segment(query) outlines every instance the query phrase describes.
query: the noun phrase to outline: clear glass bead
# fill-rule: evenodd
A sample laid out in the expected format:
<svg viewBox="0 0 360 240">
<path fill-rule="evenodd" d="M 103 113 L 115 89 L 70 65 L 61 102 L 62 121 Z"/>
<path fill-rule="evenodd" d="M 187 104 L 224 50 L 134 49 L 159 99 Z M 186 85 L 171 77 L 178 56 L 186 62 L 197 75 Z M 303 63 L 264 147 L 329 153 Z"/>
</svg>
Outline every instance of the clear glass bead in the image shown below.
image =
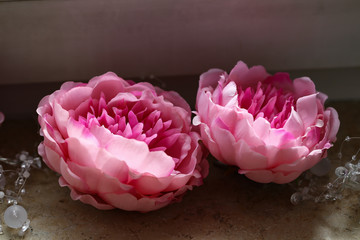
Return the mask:
<svg viewBox="0 0 360 240">
<path fill-rule="evenodd" d="M 11 228 L 18 228 L 22 227 L 28 218 L 27 213 L 27 212 L 22 206 L 18 205 L 12 205 L 5 210 L 4 217 L 4 221 L 7 226 Z"/>
<path fill-rule="evenodd" d="M 28 178 L 30 175 L 31 174 L 27 171 L 26 170 L 23 174 L 24 179 L 25 178 Z"/>
<path fill-rule="evenodd" d="M 345 165 L 345 167 L 351 171 L 353 171 L 357 169 L 357 166 L 349 162 L 348 161 Z"/>
<path fill-rule="evenodd" d="M 21 187 L 24 183 L 24 181 L 25 181 L 23 177 L 19 177 L 15 182 L 15 187 L 17 188 Z"/>
<path fill-rule="evenodd" d="M 40 158 L 36 157 L 38 158 L 34 158 L 34 160 L 32 166 L 36 167 L 37 168 L 41 168 L 42 164 Z"/>
<path fill-rule="evenodd" d="M 24 236 L 25 233 L 30 226 L 30 221 L 28 218 L 22 226 L 18 233 L 19 236 Z"/>
<path fill-rule="evenodd" d="M 348 169 L 344 167 L 340 166 L 342 167 L 337 167 L 335 170 L 335 172 L 336 176 L 340 177 L 344 177 L 348 172 Z"/>
<path fill-rule="evenodd" d="M 290 200 L 293 205 L 297 205 L 298 204 L 302 201 L 302 197 L 301 193 L 297 192 L 291 195 L 291 199 Z"/>
<path fill-rule="evenodd" d="M 330 194 L 325 194 L 324 197 L 326 200 L 330 200 L 332 197 L 332 195 Z"/>
</svg>

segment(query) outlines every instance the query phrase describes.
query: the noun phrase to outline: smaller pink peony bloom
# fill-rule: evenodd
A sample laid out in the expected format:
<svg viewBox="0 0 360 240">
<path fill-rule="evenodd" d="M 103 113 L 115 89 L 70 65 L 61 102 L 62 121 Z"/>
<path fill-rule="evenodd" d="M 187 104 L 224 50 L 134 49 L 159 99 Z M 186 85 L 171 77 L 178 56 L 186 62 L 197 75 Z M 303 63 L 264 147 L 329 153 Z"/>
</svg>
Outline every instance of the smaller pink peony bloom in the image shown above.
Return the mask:
<svg viewBox="0 0 360 240">
<path fill-rule="evenodd" d="M 273 182 L 278 183 L 286 183 L 294 180 L 304 171 L 312 167 L 326 156 L 326 150 L 330 148 L 336 139 L 336 135 L 340 124 L 336 110 L 332 108 L 323 108 L 327 96 L 316 91 L 314 83 L 307 77 L 298 78 L 292 81 L 287 73 L 277 73 L 270 76 L 262 66 L 256 66 L 249 69 L 245 63 L 239 61 L 229 74 L 219 69 L 212 69 L 200 76 L 200 80 L 196 103 L 197 115 L 193 120 L 194 125 L 200 125 L 202 139 L 204 143 L 214 157 L 226 164 L 239 166 L 240 173 L 255 181 L 263 183 Z"/>
<path fill-rule="evenodd" d="M 180 200 L 185 192 L 203 183 L 203 178 L 208 174 L 208 164 L 199 141 L 199 134 L 191 130 L 191 113 L 188 104 L 177 93 L 164 91 L 147 83 L 135 83 L 123 80 L 113 73 L 109 73 L 93 78 L 87 84 L 83 83 L 66 82 L 62 85 L 61 89 L 42 99 L 37 110 L 41 131 L 44 140 L 39 146 L 39 153 L 50 168 L 62 175 L 59 180 L 60 186 L 68 186 L 71 190 L 71 197 L 101 209 L 121 208 L 125 210 L 146 212 L 161 208 L 172 202 Z"/>
</svg>

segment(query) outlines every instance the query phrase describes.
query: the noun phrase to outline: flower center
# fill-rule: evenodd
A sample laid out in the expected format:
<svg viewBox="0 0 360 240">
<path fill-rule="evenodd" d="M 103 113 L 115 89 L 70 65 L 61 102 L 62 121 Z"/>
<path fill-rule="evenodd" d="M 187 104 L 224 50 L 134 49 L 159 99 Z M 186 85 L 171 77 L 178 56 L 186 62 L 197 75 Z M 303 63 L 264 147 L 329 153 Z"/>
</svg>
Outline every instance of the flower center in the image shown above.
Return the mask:
<svg viewBox="0 0 360 240">
<path fill-rule="evenodd" d="M 293 93 L 268 83 L 258 82 L 257 86 L 251 86 L 243 88 L 242 87 L 231 82 L 225 83 L 225 81 L 220 81 L 213 95 L 213 101 L 220 105 L 228 107 L 229 103 L 233 104 L 237 107 L 245 109 L 256 118 L 262 117 L 269 121 L 272 128 L 279 128 L 283 127 L 291 112 L 291 107 L 296 105 L 295 104 Z M 227 88 L 229 84 L 233 84 L 232 88 L 236 86 L 236 94 L 231 99 L 224 96 L 229 92 Z M 222 92 L 221 97 L 219 97 L 219 92 Z"/>
<path fill-rule="evenodd" d="M 248 87 L 244 89 L 238 88 L 238 101 L 239 107 L 247 109 L 249 113 L 253 115 L 255 119 L 262 117 L 266 119 L 271 123 L 271 127 L 276 128 L 281 128 L 285 123 L 291 112 L 291 107 L 294 106 L 294 98 L 292 92 L 287 92 L 282 89 L 279 89 L 269 84 L 264 84 L 259 82 L 256 88 L 252 87 Z"/>
<path fill-rule="evenodd" d="M 103 126 L 114 134 L 122 136 L 129 139 L 134 139 L 145 142 L 149 147 L 150 151 L 164 151 L 169 147 L 170 147 L 167 141 L 161 141 L 161 140 L 170 136 L 177 138 L 177 133 L 181 132 L 181 129 L 172 127 L 172 121 L 162 119 L 161 111 L 154 109 L 149 109 L 143 104 L 142 100 L 136 101 L 127 101 L 123 99 L 118 102 L 115 106 L 109 107 L 103 95 L 98 99 L 92 99 L 89 103 L 89 109 L 86 114 L 86 116 L 79 116 L 78 121 L 89 129 L 92 125 Z"/>
</svg>

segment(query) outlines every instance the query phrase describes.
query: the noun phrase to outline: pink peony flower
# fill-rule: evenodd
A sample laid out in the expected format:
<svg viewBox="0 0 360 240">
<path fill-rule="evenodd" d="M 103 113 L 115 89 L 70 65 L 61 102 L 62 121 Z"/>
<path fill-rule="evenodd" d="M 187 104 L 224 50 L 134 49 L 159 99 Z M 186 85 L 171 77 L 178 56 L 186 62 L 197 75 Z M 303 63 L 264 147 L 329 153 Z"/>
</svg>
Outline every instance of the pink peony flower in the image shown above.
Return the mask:
<svg viewBox="0 0 360 240">
<path fill-rule="evenodd" d="M 62 85 L 61 89 L 42 99 L 37 110 L 41 130 L 44 140 L 39 146 L 39 153 L 50 168 L 62 175 L 59 180 L 60 186 L 69 186 L 72 198 L 94 206 L 99 209 L 107 209 L 116 208 L 146 212 L 164 207 L 170 203 L 179 200 L 186 191 L 202 184 L 202 180 L 208 174 L 208 164 L 203 153 L 202 148 L 198 143 L 200 136 L 191 129 L 191 113 L 188 104 L 176 92 L 166 92 L 147 83 L 135 83 L 121 79 L 115 74 L 110 72 L 91 79 L 88 84 L 82 83 L 67 82 Z"/>
<path fill-rule="evenodd" d="M 239 174 L 244 174 L 252 180 L 263 183 L 273 182 L 278 183 L 286 183 L 295 179 L 304 171 L 310 168 L 326 156 L 326 150 L 330 148 L 335 140 L 339 125 L 338 113 L 332 108 L 323 109 L 327 96 L 316 91 L 314 83 L 307 77 L 298 78 L 292 81 L 287 73 L 277 73 L 271 77 L 261 65 L 249 69 L 245 63 L 239 61 L 229 74 L 219 69 L 212 69 L 200 76 L 200 80 L 196 103 L 197 115 L 193 120 L 194 125 L 200 125 L 201 135 L 204 143 L 214 157 L 224 163 L 239 166 Z"/>
</svg>

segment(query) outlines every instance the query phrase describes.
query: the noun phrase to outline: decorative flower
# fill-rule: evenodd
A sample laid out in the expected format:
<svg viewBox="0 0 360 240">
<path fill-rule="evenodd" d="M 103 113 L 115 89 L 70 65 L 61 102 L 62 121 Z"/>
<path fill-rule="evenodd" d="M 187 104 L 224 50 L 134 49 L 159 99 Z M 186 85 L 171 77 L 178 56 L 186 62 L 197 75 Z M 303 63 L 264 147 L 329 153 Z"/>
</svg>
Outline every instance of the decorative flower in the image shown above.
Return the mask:
<svg viewBox="0 0 360 240">
<path fill-rule="evenodd" d="M 200 76 L 200 80 L 196 106 L 197 114 L 193 120 L 194 125 L 200 125 L 201 135 L 204 143 L 214 157 L 224 163 L 239 166 L 239 174 L 244 174 L 252 180 L 263 183 L 273 182 L 278 183 L 286 183 L 295 179 L 304 171 L 310 168 L 326 156 L 326 150 L 330 148 L 335 140 L 339 125 L 338 113 L 332 108 L 323 109 L 327 96 L 316 91 L 314 83 L 307 77 L 298 78 L 292 81 L 287 73 L 277 73 L 271 77 L 262 66 L 256 66 L 249 69 L 245 63 L 239 61 L 229 74 L 219 69 L 212 69 Z"/>
<path fill-rule="evenodd" d="M 61 89 L 42 99 L 37 110 L 44 140 L 39 146 L 39 153 L 50 168 L 62 175 L 59 180 L 60 186 L 68 186 L 71 190 L 71 197 L 101 209 L 117 208 L 144 212 L 158 209 L 180 199 L 185 192 L 195 186 L 201 185 L 203 178 L 208 174 L 208 164 L 204 157 L 203 150 L 199 143 L 200 135 L 191 129 L 191 113 L 188 104 L 176 92 L 166 92 L 147 83 L 135 83 L 121 79 L 115 74 L 110 72 L 91 79 L 88 84 L 82 83 L 67 82 L 62 85 Z"/>
</svg>

